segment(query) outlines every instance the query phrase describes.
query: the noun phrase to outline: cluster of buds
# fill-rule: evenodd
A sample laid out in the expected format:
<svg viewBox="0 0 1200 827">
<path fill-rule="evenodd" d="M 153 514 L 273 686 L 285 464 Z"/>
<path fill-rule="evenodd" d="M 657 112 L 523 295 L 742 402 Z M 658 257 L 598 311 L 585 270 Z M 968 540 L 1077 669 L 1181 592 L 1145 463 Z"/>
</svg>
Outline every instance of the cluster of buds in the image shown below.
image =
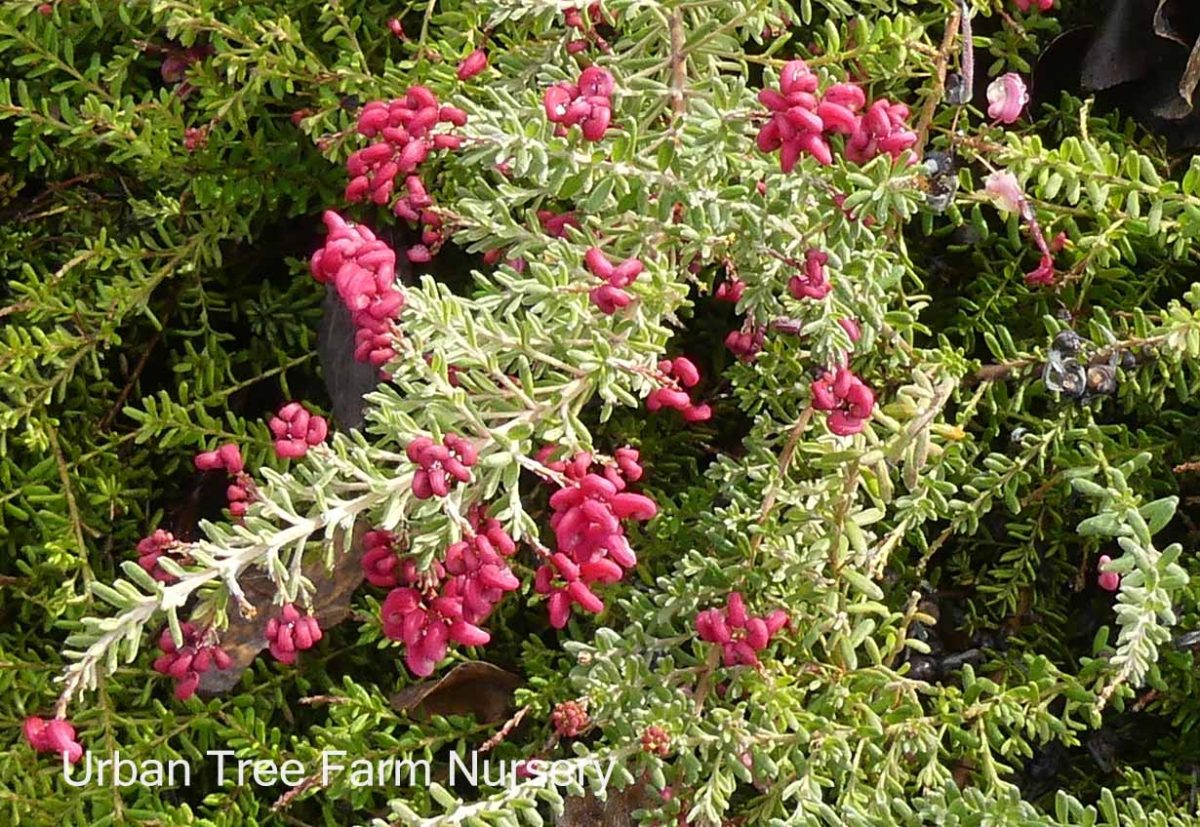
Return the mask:
<svg viewBox="0 0 1200 827">
<path fill-rule="evenodd" d="M 543 98 L 543 105 L 547 118 L 557 125 L 556 134 L 565 135 L 570 126 L 579 125 L 585 140 L 598 141 L 604 137 L 611 121 L 612 108 L 611 95 L 614 88 L 614 81 L 610 72 L 597 66 L 590 66 L 582 71 L 577 83 L 559 83 L 547 89 Z"/>
<path fill-rule="evenodd" d="M 265 632 L 271 654 L 281 663 L 292 664 L 296 661 L 298 653 L 311 648 L 324 637 L 318 621 L 312 614 L 302 615 L 293 604 L 289 603 L 283 606 L 280 617 L 273 617 L 268 621 Z"/>
<path fill-rule="evenodd" d="M 268 422 L 269 428 L 275 440 L 274 445 L 277 456 L 284 458 L 296 458 L 303 457 L 310 447 L 323 443 L 328 433 L 328 425 L 323 417 L 311 413 L 299 402 L 294 401 L 284 405 Z"/>
<path fill-rule="evenodd" d="M 757 134 L 757 145 L 762 152 L 780 151 L 780 165 L 783 172 L 791 172 L 802 155 L 809 154 L 823 165 L 832 165 L 833 155 L 828 138 L 835 134 L 846 136 L 846 158 L 860 164 L 882 153 L 889 153 L 895 158 L 916 143 L 917 137 L 907 126 L 908 107 L 883 100 L 875 101 L 864 113 L 865 95 L 859 87 L 846 83 L 835 83 L 817 98 L 818 78 L 801 59 L 786 63 L 781 73 L 779 90 L 765 88 L 759 92 L 758 99 L 772 114 Z"/>
<path fill-rule="evenodd" d="M 154 661 L 153 668 L 156 672 L 170 677 L 176 681 L 174 693 L 179 700 L 185 700 L 195 693 L 203 673 L 213 668 L 220 670 L 229 668 L 232 663 L 230 656 L 218 645 L 209 633 L 200 631 L 191 623 L 185 623 L 181 626 L 183 645 L 177 646 L 168 627 L 163 629 L 158 644 L 163 654 Z"/>
<path fill-rule="evenodd" d="M 748 323 L 743 329 L 731 331 L 725 338 L 724 342 L 726 346 L 741 362 L 753 362 L 765 343 L 765 332 L 762 328 Z"/>
<path fill-rule="evenodd" d="M 790 277 L 788 284 L 788 289 L 791 296 L 797 299 L 808 299 L 819 300 L 825 298 L 832 289 L 825 267 L 828 261 L 828 255 L 822 251 L 810 248 L 806 253 L 802 272 Z"/>
<path fill-rule="evenodd" d="M 178 544 L 176 539 L 171 532 L 161 529 L 156 529 L 153 533 L 139 541 L 136 547 L 139 566 L 157 580 L 164 583 L 173 581 L 175 577 L 164 570 L 159 564 L 160 557 L 173 556 L 171 552 Z M 186 564 L 191 562 L 190 558 L 181 557 L 179 562 Z"/>
<path fill-rule="evenodd" d="M 639 259 L 631 257 L 617 265 L 613 264 L 598 247 L 591 247 L 585 255 L 585 266 L 591 274 L 606 283 L 592 290 L 589 295 L 594 305 L 608 316 L 630 304 L 632 298 L 624 289 L 633 283 L 645 268 Z"/>
<path fill-rule="evenodd" d="M 716 300 L 735 304 L 740 301 L 744 293 L 747 284 L 739 278 L 735 276 L 722 281 L 717 287 L 714 294 Z"/>
<path fill-rule="evenodd" d="M 710 419 L 712 415 L 712 408 L 706 403 L 696 405 L 686 390 L 698 384 L 700 380 L 699 371 L 693 362 L 683 356 L 670 360 L 659 361 L 658 369 L 664 385 L 651 391 L 646 400 L 647 409 L 654 413 L 664 408 L 678 410 L 686 422 L 698 422 Z"/>
<path fill-rule="evenodd" d="M 383 588 L 392 588 L 400 583 L 401 569 L 401 559 L 396 552 L 397 537 L 391 532 L 381 529 L 365 532 L 362 541 L 364 552 L 362 566 L 365 578 L 372 585 Z"/>
<path fill-rule="evenodd" d="M 587 7 L 586 12 L 590 27 L 585 24 L 584 15 L 584 10 L 577 8 L 569 8 L 564 10 L 564 21 L 567 27 L 583 33 L 584 37 L 571 39 L 567 44 L 567 51 L 571 54 L 576 54 L 583 51 L 587 48 L 589 41 L 593 42 L 600 50 L 606 52 L 610 51 L 610 45 L 596 32 L 595 27 L 604 22 L 603 13 L 600 2 L 594 2 Z"/>
<path fill-rule="evenodd" d="M 634 449 L 622 449 L 616 456 L 616 467 L 606 466 L 601 473 L 592 472 L 593 456 L 582 452 L 561 466 L 568 483 L 549 498 L 553 513 L 550 524 L 555 534 L 556 550 L 535 572 L 535 592 L 546 596 L 551 625 L 558 630 L 566 626 L 573 604 L 590 613 L 602 613 L 605 605 L 592 589 L 593 584 L 610 584 L 622 580 L 625 570 L 635 567 L 637 559 L 625 535 L 621 520 L 649 521 L 658 512 L 654 501 L 643 495 L 625 491 L 627 482 L 639 479 L 643 473 Z"/>
<path fill-rule="evenodd" d="M 871 416 L 875 403 L 874 392 L 846 366 L 839 366 L 833 371 L 828 371 L 811 385 L 812 406 L 815 410 L 831 412 L 827 424 L 833 433 L 840 436 L 847 436 L 859 433 L 864 429 L 866 420 Z"/>
<path fill-rule="evenodd" d="M 462 144 L 462 137 L 448 132 L 432 133 L 437 124 L 449 124 L 451 128 L 465 125 L 467 117 L 465 112 L 453 106 L 440 106 L 434 94 L 425 86 L 412 86 L 402 99 L 369 102 L 361 111 L 357 126 L 358 132 L 366 137 L 380 139 L 347 158 L 347 170 L 351 178 L 346 188 L 345 198 L 352 203 L 368 199 L 379 205 L 390 203 L 396 190 L 396 178 L 403 175 L 405 194 L 394 202 L 393 213 L 409 221 L 425 223 L 421 242 L 407 251 L 410 262 L 425 263 L 441 245 L 443 239 L 441 218 L 431 208 L 433 203 L 416 171 L 433 150 L 457 150 Z"/>
<path fill-rule="evenodd" d="M 483 72 L 488 67 L 488 56 L 486 51 L 482 49 L 476 49 L 463 60 L 459 65 L 456 72 L 457 78 L 461 81 L 465 81 Z"/>
<path fill-rule="evenodd" d="M 572 700 L 557 704 L 553 709 L 550 716 L 550 721 L 555 731 L 560 737 L 571 738 L 577 737 L 587 730 L 592 723 L 584 704 L 579 701 Z"/>
<path fill-rule="evenodd" d="M 581 226 L 578 218 L 574 212 L 556 213 L 550 210 L 537 210 L 536 216 L 544 233 L 552 238 L 559 239 L 566 237 L 566 227 L 572 227 L 579 230 Z"/>
<path fill-rule="evenodd" d="M 480 647 L 490 642 L 490 634 L 479 626 L 491 613 L 504 594 L 519 588 L 519 583 L 506 561 L 516 550 L 516 545 L 496 519 L 484 519 L 478 511 L 471 515 L 472 536 L 449 546 L 443 562 L 435 562 L 424 572 L 418 570 L 413 559 L 402 560 L 397 569 L 397 581 L 402 585 L 389 593 L 380 609 L 383 632 L 388 637 L 405 643 L 405 663 L 413 674 L 426 678 L 444 657 L 450 643 Z"/>
<path fill-rule="evenodd" d="M 233 516 L 240 518 L 246 514 L 249 503 L 253 501 L 254 484 L 244 469 L 244 461 L 237 445 L 228 442 L 215 450 L 197 454 L 194 459 L 195 467 L 201 471 L 224 471 L 235 480 L 227 487 L 226 495 L 230 512 Z"/>
<path fill-rule="evenodd" d="M 332 211 L 326 211 L 323 217 L 328 233 L 324 246 L 312 255 L 311 271 L 317 282 L 333 284 L 341 300 L 350 312 L 356 331 L 355 359 L 381 367 L 393 358 L 391 328 L 395 317 L 405 304 L 405 295 L 396 284 L 395 253 L 366 227 L 349 223 Z"/>
<path fill-rule="evenodd" d="M 723 609 L 710 608 L 699 613 L 696 618 L 696 629 L 701 640 L 722 646 L 723 663 L 727 667 L 742 665 L 757 667 L 760 663 L 757 654 L 767 646 L 772 636 L 789 623 L 788 613 L 778 609 L 763 617 L 753 617 L 748 614 L 741 594 L 734 592 L 729 595 L 727 606 Z"/>
<path fill-rule="evenodd" d="M 64 719 L 58 718 L 47 720 L 37 716 L 31 716 L 24 719 L 23 734 L 26 741 L 36 752 L 49 753 L 57 753 L 70 763 L 77 763 L 83 756 L 83 748 L 76 738 L 74 727 Z"/>
<path fill-rule="evenodd" d="M 183 145 L 187 152 L 195 152 L 202 148 L 206 145 L 208 137 L 208 129 L 205 127 L 185 127 Z"/>
<path fill-rule="evenodd" d="M 660 757 L 665 757 L 670 753 L 671 739 L 669 735 L 663 728 L 656 725 L 651 725 L 644 730 L 640 739 L 641 751 Z"/>
<path fill-rule="evenodd" d="M 456 482 L 467 483 L 471 478 L 469 468 L 474 465 L 478 457 L 476 449 L 468 439 L 454 434 L 447 434 L 440 445 L 427 437 L 417 437 L 406 446 L 406 456 L 419 466 L 412 479 L 412 492 L 419 499 L 428 499 L 434 496 L 445 497 Z"/>
<path fill-rule="evenodd" d="M 1097 563 L 1097 568 L 1098 576 L 1097 581 L 1100 588 L 1113 593 L 1119 589 L 1121 580 L 1121 576 L 1117 572 L 1105 570 L 1111 561 L 1111 557 L 1107 555 L 1101 555 Z"/>
</svg>

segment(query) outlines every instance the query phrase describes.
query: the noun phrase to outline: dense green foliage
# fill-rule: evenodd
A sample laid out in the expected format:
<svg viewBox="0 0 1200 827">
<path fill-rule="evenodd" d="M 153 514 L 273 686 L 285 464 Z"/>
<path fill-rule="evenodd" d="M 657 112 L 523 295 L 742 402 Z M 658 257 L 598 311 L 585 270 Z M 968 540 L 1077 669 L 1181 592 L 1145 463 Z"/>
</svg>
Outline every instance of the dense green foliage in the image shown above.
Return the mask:
<svg viewBox="0 0 1200 827">
<path fill-rule="evenodd" d="M 0 3 L 0 444 L 0 699 L 0 820 L 8 824 L 447 824 L 592 823 L 544 789 L 354 788 L 341 776 L 300 789 L 217 786 L 207 771 L 189 788 L 66 788 L 58 764 L 20 740 L 25 716 L 50 714 L 66 685 L 78 738 L 93 751 L 206 764 L 206 749 L 316 765 L 319 750 L 436 760 L 480 746 L 502 727 L 459 714 L 418 719 L 388 701 L 416 682 L 378 623 L 380 590 L 358 590 L 348 616 L 293 668 L 259 656 L 226 694 L 180 702 L 150 665 L 160 629 L 193 616 L 236 625 L 236 578 L 307 604 L 357 526 L 403 528 L 424 563 L 460 536 L 467 506 L 483 502 L 525 544 L 517 560 L 523 585 L 489 620 L 490 646 L 451 650 L 451 661 L 487 660 L 521 677 L 513 702 L 524 718 L 493 751 L 497 757 L 616 757 L 624 804 L 650 823 L 739 824 L 1194 824 L 1200 755 L 1194 654 L 1180 635 L 1198 626 L 1195 502 L 1200 495 L 1200 278 L 1200 164 L 1125 117 L 1066 94 L 1009 128 L 943 100 L 945 69 L 957 67 L 958 0 L 606 0 L 600 31 L 613 47 L 568 54 L 563 0 L 276 3 L 60 0 L 46 16 L 30 3 Z M 372 395 L 365 426 L 290 464 L 275 457 L 265 419 L 287 398 L 331 409 L 315 351 L 324 295 L 307 271 L 327 207 L 370 225 L 399 252 L 416 236 L 385 208 L 344 205 L 345 158 L 366 143 L 353 128 L 362 103 L 400 97 L 417 82 L 469 114 L 461 150 L 435 156 L 421 172 L 450 229 L 450 244 L 408 286 L 392 379 Z M 639 447 L 658 517 L 629 531 L 637 573 L 603 590 L 607 610 L 553 631 L 531 581 L 550 515 L 538 449 L 548 443 L 606 454 L 627 443 Z M 955 196 L 945 211 L 932 208 L 928 169 L 882 156 L 866 164 L 804 160 L 788 175 L 754 144 L 763 109 L 755 97 L 791 57 L 805 57 L 823 81 L 861 81 L 870 98 L 907 102 L 923 149 L 955 153 Z M 1101 4 L 1075 3 L 1055 14 L 1017 15 L 998 0 L 972 0 L 980 72 L 1025 71 L 1057 32 Z M 762 669 L 725 668 L 695 633 L 694 617 L 738 589 L 757 615 L 785 607 L 793 622 L 764 652 Z M 615 75 L 613 128 L 601 142 L 553 134 L 541 93 L 593 60 Z M 481 443 L 476 479 L 447 500 L 414 501 L 404 447 L 415 435 L 468 432 Z M 810 405 L 813 373 L 846 357 L 880 402 L 863 434 L 838 438 Z M 996 169 L 1016 173 L 1047 236 L 1066 233 L 1053 289 L 1024 283 L 1038 256 L 1019 216 L 998 211 L 983 182 Z M 661 355 L 694 357 L 715 416 L 697 425 L 643 407 Z M 1048 389 L 1041 372 L 1065 329 L 1076 330 L 1096 365 L 1113 363 L 1117 391 L 1081 401 Z M 223 487 L 194 471 L 194 453 L 237 441 L 263 494 L 240 529 L 222 519 Z M 630 309 L 606 317 L 589 302 L 586 249 L 645 262 Z M 191 574 L 165 589 L 132 571 L 135 543 L 159 526 L 196 543 Z M 786 285 L 810 246 L 828 251 L 834 292 L 824 301 L 796 301 Z M 572 743 L 551 736 L 550 709 L 581 697 L 595 726 Z M 738 362 L 722 343 L 744 321 L 768 333 L 757 360 Z M 559 240 L 541 232 L 537 210 L 576 211 L 581 225 Z M 458 61 L 485 44 L 491 66 L 467 82 L 455 78 Z M 748 285 L 736 310 L 711 295 L 732 274 Z M 1096 587 L 1099 554 L 1123 574 L 1116 595 Z M 672 737 L 665 758 L 639 748 L 651 724 Z M 176 79 L 162 65 L 191 47 L 201 55 Z M 481 253 L 499 249 L 526 267 L 485 264 Z M 858 320 L 858 342 L 837 322 Z"/>
</svg>

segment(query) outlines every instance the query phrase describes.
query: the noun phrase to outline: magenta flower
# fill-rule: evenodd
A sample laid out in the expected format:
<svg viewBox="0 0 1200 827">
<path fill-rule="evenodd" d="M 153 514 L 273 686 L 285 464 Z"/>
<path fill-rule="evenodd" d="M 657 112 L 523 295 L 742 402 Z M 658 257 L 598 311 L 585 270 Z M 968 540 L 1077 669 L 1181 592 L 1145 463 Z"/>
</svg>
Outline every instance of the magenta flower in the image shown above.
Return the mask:
<svg viewBox="0 0 1200 827">
<path fill-rule="evenodd" d="M 194 694 L 200 682 L 201 674 L 214 668 L 220 670 L 229 668 L 232 664 L 230 656 L 214 642 L 206 642 L 207 634 L 200 631 L 190 622 L 181 625 L 184 641 L 183 646 L 176 646 L 169 628 L 163 629 L 158 642 L 159 648 L 164 654 L 155 660 L 153 666 L 154 670 L 176 680 L 174 695 L 180 700 L 185 700 Z"/>
<path fill-rule="evenodd" d="M 590 247 L 585 255 L 585 266 L 592 275 L 607 282 L 590 291 L 589 296 L 595 306 L 608 316 L 632 303 L 632 296 L 623 289 L 634 283 L 645 267 L 639 259 L 631 257 L 617 265 L 613 264 L 598 247 Z"/>
<path fill-rule="evenodd" d="M 735 304 L 740 301 L 744 293 L 746 287 L 746 283 L 737 277 L 732 277 L 721 282 L 717 287 L 714 296 L 716 300 Z"/>
<path fill-rule="evenodd" d="M 149 536 L 144 538 L 138 542 L 136 549 L 139 556 L 138 561 L 139 566 L 160 582 L 171 582 L 176 578 L 162 569 L 158 564 L 159 557 L 169 556 L 171 549 L 178 544 L 172 533 L 161 529 L 157 529 Z"/>
<path fill-rule="evenodd" d="M 445 497 L 456 482 L 467 483 L 472 478 L 469 469 L 477 460 L 477 451 L 469 440 L 454 434 L 447 434 L 440 445 L 427 437 L 419 437 L 411 441 L 406 448 L 407 457 L 419 466 L 412 479 L 412 490 L 417 499 L 428 499 L 434 496 Z"/>
<path fill-rule="evenodd" d="M 741 362 L 753 362 L 765 343 L 765 334 L 761 328 L 751 326 L 742 330 L 735 330 L 726 335 L 724 342 L 726 346 Z"/>
<path fill-rule="evenodd" d="M 1116 572 L 1106 570 L 1107 565 L 1111 562 L 1111 558 L 1107 555 L 1102 555 L 1099 559 L 1097 565 L 1098 576 L 1097 581 L 1100 588 L 1110 592 L 1114 592 L 1118 590 L 1121 580 L 1121 576 Z"/>
<path fill-rule="evenodd" d="M 1029 98 L 1025 83 L 1018 74 L 1010 72 L 999 77 L 990 84 L 987 90 L 987 97 L 989 104 L 987 112 L 989 117 L 1003 124 L 1011 124 L 1019 119 L 1022 111 L 1029 102 Z"/>
<path fill-rule="evenodd" d="M 874 392 L 846 366 L 839 366 L 835 371 L 826 373 L 811 384 L 812 406 L 815 410 L 831 412 L 828 421 L 829 428 L 836 435 L 847 436 L 859 433 L 864 429 L 866 420 L 870 417 L 875 405 Z"/>
<path fill-rule="evenodd" d="M 364 550 L 362 565 L 365 577 L 372 585 L 385 588 L 395 587 L 400 581 L 400 559 L 395 550 L 395 536 L 389 531 L 379 529 L 366 532 L 363 536 L 362 542 Z"/>
<path fill-rule="evenodd" d="M 748 614 L 742 596 L 737 592 L 732 592 L 724 609 L 710 608 L 699 613 L 695 620 L 696 630 L 701 640 L 722 646 L 723 662 L 726 667 L 743 665 L 755 667 L 759 665 L 758 653 L 767 647 L 771 638 L 790 622 L 787 613 L 778 609 L 763 617 L 753 617 Z"/>
<path fill-rule="evenodd" d="M 1021 12 L 1029 12 L 1032 8 L 1041 11 L 1048 11 L 1052 9 L 1054 4 L 1054 0 L 1014 0 L 1015 4 Z"/>
<path fill-rule="evenodd" d="M 482 49 L 476 49 L 459 64 L 457 71 L 457 76 L 460 81 L 465 81 L 483 72 L 488 67 L 488 54 Z"/>
<path fill-rule="evenodd" d="M 75 764 L 83 757 L 83 748 L 76 738 L 74 727 L 66 719 L 56 718 L 48 721 L 38 716 L 31 716 L 24 719 L 23 734 L 26 741 L 35 751 L 46 753 L 51 752 L 60 754 L 70 763 Z"/>
<path fill-rule="evenodd" d="M 613 76 L 606 70 L 595 65 L 584 69 L 576 84 L 562 83 L 549 87 L 543 95 L 543 107 L 548 120 L 558 125 L 558 134 L 566 134 L 567 128 L 579 125 L 585 140 L 598 141 L 603 138 L 611 122 L 611 97 L 614 87 Z"/>
<path fill-rule="evenodd" d="M 403 584 L 389 593 L 381 608 L 381 622 L 384 635 L 405 644 L 405 662 L 410 671 L 421 677 L 427 677 L 445 656 L 450 643 L 471 646 L 487 645 L 491 635 L 479 626 L 490 614 L 505 593 L 516 590 L 520 584 L 505 560 L 516 552 L 516 546 L 497 520 L 484 518 L 476 511 L 470 518 L 475 533 L 469 538 L 452 545 L 446 550 L 445 563 L 435 561 L 427 571 L 419 571 L 413 559 L 403 560 L 395 570 L 397 582 Z"/>
<path fill-rule="evenodd" d="M 833 288 L 827 277 L 825 266 L 828 261 L 828 255 L 822 251 L 811 249 L 806 252 L 803 273 L 792 277 L 788 283 L 789 293 L 796 299 L 810 299 L 819 300 L 825 298 Z"/>
<path fill-rule="evenodd" d="M 285 605 L 279 618 L 272 617 L 268 622 L 265 631 L 271 653 L 276 659 L 285 664 L 292 664 L 296 662 L 298 652 L 309 649 L 322 639 L 323 634 L 317 619 L 311 615 L 301 615 L 294 605 L 290 603 Z"/>
<path fill-rule="evenodd" d="M 664 409 L 673 409 L 678 411 L 686 422 L 700 422 L 711 418 L 713 409 L 707 404 L 696 405 L 685 390 L 693 387 L 701 381 L 699 371 L 693 362 L 685 357 L 677 357 L 673 360 L 663 360 L 659 362 L 658 369 L 664 380 L 663 386 L 652 390 L 646 398 L 647 409 L 654 412 Z"/>
<path fill-rule="evenodd" d="M 625 571 L 637 565 L 636 557 L 625 536 L 621 520 L 646 521 L 657 514 L 657 506 L 649 497 L 625 491 L 626 483 L 642 477 L 637 451 L 628 448 L 617 451 L 615 468 L 604 468 L 604 476 L 590 471 L 593 461 L 591 454 L 579 453 L 570 462 L 548 463 L 550 467 L 565 475 L 570 483 L 551 496 L 550 505 L 554 512 L 550 524 L 555 533 L 557 551 L 536 570 L 534 588 L 537 593 L 546 596 L 551 625 L 560 629 L 566 626 L 573 605 L 591 613 L 603 612 L 605 603 L 592 591 L 595 584 L 612 584 L 622 579 Z M 552 446 L 543 458 L 548 461 Z"/>
<path fill-rule="evenodd" d="M 299 402 L 290 402 L 281 407 L 277 414 L 268 421 L 269 428 L 275 439 L 274 445 L 277 456 L 292 459 L 302 457 L 306 454 L 310 446 L 321 444 L 328 434 L 328 425 L 323 417 L 312 414 Z"/>
</svg>

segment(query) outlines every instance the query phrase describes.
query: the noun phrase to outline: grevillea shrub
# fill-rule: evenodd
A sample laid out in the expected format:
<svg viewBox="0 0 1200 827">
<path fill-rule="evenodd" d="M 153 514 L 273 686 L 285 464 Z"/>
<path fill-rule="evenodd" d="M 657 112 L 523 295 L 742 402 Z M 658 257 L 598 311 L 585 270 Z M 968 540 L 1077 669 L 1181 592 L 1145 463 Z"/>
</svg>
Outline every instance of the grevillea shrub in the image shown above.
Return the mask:
<svg viewBox="0 0 1200 827">
<path fill-rule="evenodd" d="M 604 795 L 611 825 L 1181 825 L 1195 823 L 1200 711 L 1196 684 L 1200 383 L 1200 164 L 1188 152 L 1187 119 L 1161 129 L 1159 92 L 1190 108 L 1195 76 L 1166 77 L 1196 36 L 1181 3 L 1024 0 L 522 0 L 272 3 L 58 1 L 0 6 L 0 623 L 0 824 L 425 825 L 598 824 Z M 1162 61 L 1131 96 L 1089 73 L 1094 102 L 1063 64 L 1118 47 L 1098 34 L 1114 26 L 1155 38 Z M 119 752 L 125 761 L 186 761 L 191 783 L 68 786 L 60 765 Z M 333 759 L 430 761 L 430 783 L 371 784 L 321 764 Z M 517 768 L 506 781 L 450 782 L 451 752 L 469 765 L 472 749 Z M 298 762 L 292 781 L 236 784 L 235 761 Z M 547 788 L 534 761 L 561 760 L 583 783 Z M 224 785 L 208 752 L 228 750 Z"/>
</svg>

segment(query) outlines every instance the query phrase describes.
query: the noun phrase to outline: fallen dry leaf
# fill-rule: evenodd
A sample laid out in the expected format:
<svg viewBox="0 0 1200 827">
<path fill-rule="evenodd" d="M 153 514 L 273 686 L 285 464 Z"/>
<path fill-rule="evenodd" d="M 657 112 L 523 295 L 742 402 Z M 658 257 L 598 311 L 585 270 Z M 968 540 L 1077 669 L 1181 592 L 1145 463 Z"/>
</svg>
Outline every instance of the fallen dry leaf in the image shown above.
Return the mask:
<svg viewBox="0 0 1200 827">
<path fill-rule="evenodd" d="M 591 793 L 581 797 L 570 797 L 566 799 L 563 814 L 556 819 L 557 827 L 633 827 L 636 823 L 632 815 L 633 811 L 653 807 L 657 801 L 657 797 L 646 783 L 635 782 L 620 790 L 609 790 L 606 801 L 602 801 Z"/>
<path fill-rule="evenodd" d="M 512 695 L 522 682 L 518 676 L 486 662 L 474 661 L 457 665 L 439 680 L 422 682 L 405 688 L 391 697 L 392 708 L 418 718 L 426 718 L 433 715 L 471 715 L 481 723 L 495 723 L 505 720 L 513 709 Z"/>
</svg>

